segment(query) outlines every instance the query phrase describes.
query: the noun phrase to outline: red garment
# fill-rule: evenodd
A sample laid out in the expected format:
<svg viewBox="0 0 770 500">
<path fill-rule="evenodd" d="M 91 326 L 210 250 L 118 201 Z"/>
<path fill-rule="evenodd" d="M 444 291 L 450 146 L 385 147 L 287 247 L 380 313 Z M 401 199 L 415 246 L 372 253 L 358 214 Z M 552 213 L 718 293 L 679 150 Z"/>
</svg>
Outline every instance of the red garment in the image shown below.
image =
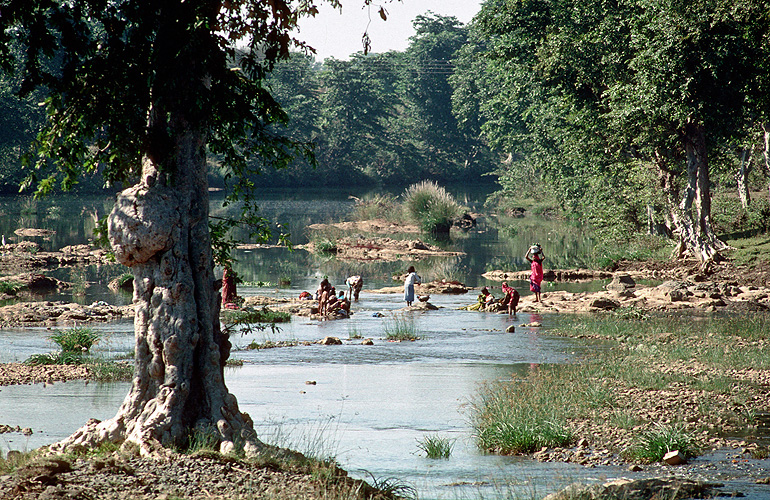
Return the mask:
<svg viewBox="0 0 770 500">
<path fill-rule="evenodd" d="M 531 264 L 530 287 L 531 292 L 539 292 L 541 288 L 541 283 L 543 279 L 543 275 L 542 260 L 534 256 Z"/>
<path fill-rule="evenodd" d="M 222 283 L 222 305 L 235 302 L 237 295 L 236 287 L 235 278 L 233 274 L 229 269 L 225 268 L 224 271 Z"/>
</svg>

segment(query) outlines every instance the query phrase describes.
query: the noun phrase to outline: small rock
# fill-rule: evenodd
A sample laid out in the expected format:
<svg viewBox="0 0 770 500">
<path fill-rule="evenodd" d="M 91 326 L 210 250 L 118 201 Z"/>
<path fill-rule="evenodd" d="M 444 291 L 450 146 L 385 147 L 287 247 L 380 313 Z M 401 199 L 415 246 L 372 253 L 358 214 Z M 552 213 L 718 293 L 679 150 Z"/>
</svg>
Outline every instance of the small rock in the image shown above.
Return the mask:
<svg viewBox="0 0 770 500">
<path fill-rule="evenodd" d="M 315 381 L 307 380 L 309 381 L 305 381 L 305 384 L 308 385 L 315 385 L 318 383 Z"/>
<path fill-rule="evenodd" d="M 509 333 L 514 333 L 515 331 L 515 327 L 514 325 L 510 325 L 506 328 L 506 332 Z"/>
<path fill-rule="evenodd" d="M 361 344 L 364 345 L 374 345 L 374 343 L 372 339 L 364 339 Z"/>
<path fill-rule="evenodd" d="M 616 309 L 620 307 L 620 302 L 616 300 L 608 298 L 600 298 L 602 297 L 594 299 L 590 304 L 590 307 L 605 310 L 612 310 Z"/>
<path fill-rule="evenodd" d="M 680 465 L 686 463 L 686 457 L 678 450 L 674 450 L 664 454 L 663 461 L 669 465 Z"/>
<path fill-rule="evenodd" d="M 325 345 L 340 345 L 343 343 L 342 342 L 339 338 L 331 336 L 326 337 L 320 341 L 320 344 Z"/>
</svg>

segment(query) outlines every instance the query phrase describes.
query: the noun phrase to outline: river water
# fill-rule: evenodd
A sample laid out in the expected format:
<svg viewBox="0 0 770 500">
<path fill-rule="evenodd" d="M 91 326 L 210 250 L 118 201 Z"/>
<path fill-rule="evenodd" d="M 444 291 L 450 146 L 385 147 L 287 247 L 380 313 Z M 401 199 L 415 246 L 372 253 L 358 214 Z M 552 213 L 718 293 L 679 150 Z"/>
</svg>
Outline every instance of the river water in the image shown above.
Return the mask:
<svg viewBox="0 0 770 500">
<path fill-rule="evenodd" d="M 516 379 L 542 363 L 565 363 L 598 346 L 550 335 L 551 317 L 519 314 L 515 317 L 457 310 L 475 300 L 475 294 L 431 297 L 431 302 L 441 309 L 427 313 L 402 313 L 402 296 L 370 293 L 366 290 L 394 284 L 390 276 L 402 273 L 408 262 L 355 264 L 314 257 L 302 251 L 276 248 L 239 252 L 235 270 L 251 285 L 238 288 L 241 295 L 297 296 L 301 290 L 313 291 L 324 274 L 339 288 L 349 274 L 363 274 L 366 286 L 350 320 L 318 321 L 297 317 L 277 330 L 234 335 L 232 357 L 244 361 L 243 366 L 226 370 L 227 386 L 238 399 L 241 410 L 250 413 L 261 439 L 321 457 L 334 457 L 351 475 L 373 481 L 386 481 L 412 486 L 421 498 L 535 498 L 578 480 L 595 481 L 627 475 L 623 470 L 610 467 L 586 468 L 572 464 L 544 464 L 524 458 L 481 454 L 475 446 L 469 412 L 480 385 L 491 381 Z M 91 418 L 105 419 L 114 415 L 128 390 L 128 383 L 64 383 L 0 387 L 0 423 L 33 428 L 29 438 L 16 433 L 0 434 L 0 450 L 28 450 L 63 439 Z M 530 243 L 540 241 L 561 267 L 578 267 L 591 256 L 591 236 L 572 226 L 560 230 L 546 223 L 509 230 L 497 220 L 481 222 L 475 230 L 455 236 L 449 246 L 467 252 L 463 257 L 415 262 L 422 277 L 453 277 L 476 287 L 488 283 L 479 275 L 492 268 L 524 269 L 523 255 Z M 51 227 L 57 235 L 40 243 L 54 247 L 86 241 L 93 232 L 92 212 L 104 213 L 110 208 L 108 199 L 70 199 L 32 208 L 28 200 L 7 201 L 0 228 L 8 236 L 18 227 Z M 271 192 L 261 202 L 265 216 L 286 222 L 297 244 L 307 239 L 304 229 L 309 223 L 341 220 L 352 206 L 345 193 Z M 80 280 L 86 295 L 62 294 L 44 299 L 130 303 L 130 297 L 107 291 L 106 282 L 124 272 L 118 265 L 76 271 L 65 269 L 54 272 L 62 279 Z M 0 362 L 22 361 L 32 354 L 53 350 L 47 329 L 0 330 Z M 123 354 L 134 348 L 131 322 L 97 326 L 105 338 L 94 350 L 107 357 Z M 450 459 L 427 459 L 418 447 L 418 442 L 431 434 L 455 440 Z M 319 340 L 327 335 L 341 338 L 343 346 L 306 345 L 260 350 L 245 349 L 251 342 Z M 410 324 L 420 339 L 413 342 L 387 342 L 384 331 L 396 320 Z M 479 210 L 484 194 L 457 193 L 470 208 Z M 542 329 L 518 326 L 540 320 Z M 288 276 L 292 285 L 278 287 L 274 284 Z M 373 338 L 374 346 L 362 346 L 360 338 Z M 525 283 L 516 283 L 522 293 L 529 293 Z M 515 333 L 504 333 L 510 324 L 517 327 Z M 15 205 L 27 211 L 15 214 Z"/>
</svg>

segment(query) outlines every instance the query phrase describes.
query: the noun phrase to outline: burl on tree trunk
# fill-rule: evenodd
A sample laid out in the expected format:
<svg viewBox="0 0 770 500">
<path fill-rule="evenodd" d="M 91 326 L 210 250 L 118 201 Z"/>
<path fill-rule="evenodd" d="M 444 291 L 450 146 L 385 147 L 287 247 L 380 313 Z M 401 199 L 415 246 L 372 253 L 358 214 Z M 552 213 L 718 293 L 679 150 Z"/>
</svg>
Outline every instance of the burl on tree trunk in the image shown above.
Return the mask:
<svg viewBox="0 0 770 500">
<path fill-rule="evenodd" d="M 135 372 L 132 387 L 115 417 L 103 422 L 91 421 L 68 438 L 52 446 L 53 450 L 64 450 L 75 446 L 94 447 L 104 442 L 137 444 L 143 455 L 155 453 L 167 445 L 185 446 L 192 433 L 200 432 L 217 439 L 222 453 L 243 448 L 249 454 L 255 453 L 264 445 L 257 439 L 250 416 L 240 412 L 235 396 L 228 391 L 224 381 L 224 365 L 230 353 L 231 345 L 219 322 L 219 295 L 214 286 L 213 264 L 208 225 L 208 196 L 203 143 L 200 137 L 190 133 L 177 143 L 177 175 L 161 174 L 151 160 L 145 159 L 140 183 L 122 192 L 109 218 L 109 238 L 118 261 L 132 268 L 134 276 L 135 335 L 136 339 Z"/>
</svg>

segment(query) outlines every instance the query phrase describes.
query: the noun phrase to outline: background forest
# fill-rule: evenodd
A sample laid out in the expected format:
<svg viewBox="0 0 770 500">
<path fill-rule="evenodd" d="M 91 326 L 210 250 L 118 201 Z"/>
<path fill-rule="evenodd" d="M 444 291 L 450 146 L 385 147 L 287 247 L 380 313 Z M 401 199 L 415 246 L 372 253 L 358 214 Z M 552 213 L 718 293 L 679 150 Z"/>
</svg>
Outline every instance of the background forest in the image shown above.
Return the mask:
<svg viewBox="0 0 770 500">
<path fill-rule="evenodd" d="M 527 1 L 487 0 L 469 25 L 430 12 L 413 20 L 415 32 L 406 51 L 352 55 L 349 60 L 315 61 L 312 56 L 299 53 L 279 64 L 262 84 L 282 106 L 289 121 L 283 126 L 272 124 L 272 133 L 312 145 L 315 161 L 303 157 L 278 170 L 269 165 L 251 165 L 263 173 L 255 182 L 262 186 L 403 186 L 426 178 L 442 183 L 499 182 L 494 204 L 505 209 L 527 204 L 589 221 L 611 233 L 619 229 L 669 236 L 688 224 L 678 209 L 692 203 L 698 214 L 689 216 L 695 232 L 766 231 L 770 222 L 768 191 L 770 132 L 770 23 L 764 2 L 750 0 L 695 2 L 633 0 L 624 2 Z M 20 101 L 15 96 L 18 84 L 6 76 L 0 84 L 0 187 L 13 193 L 26 174 L 19 160 L 44 120 L 43 94 L 32 94 Z M 212 157 L 211 185 L 223 186 L 227 181 L 215 166 L 220 159 Z M 93 189 L 95 180 L 83 179 L 82 184 Z M 720 248 L 707 238 L 702 245 Z"/>
</svg>

